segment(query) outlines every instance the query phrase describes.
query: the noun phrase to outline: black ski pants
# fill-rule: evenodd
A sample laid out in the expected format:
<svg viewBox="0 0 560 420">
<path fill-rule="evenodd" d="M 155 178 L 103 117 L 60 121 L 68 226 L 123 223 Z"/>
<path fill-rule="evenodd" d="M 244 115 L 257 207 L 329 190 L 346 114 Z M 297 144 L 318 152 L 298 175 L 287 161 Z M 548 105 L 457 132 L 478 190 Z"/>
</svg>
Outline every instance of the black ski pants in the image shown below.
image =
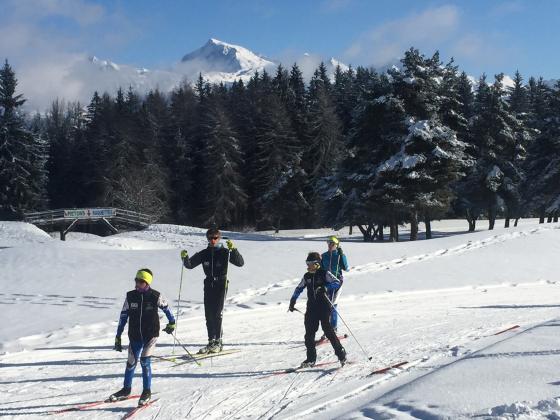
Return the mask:
<svg viewBox="0 0 560 420">
<path fill-rule="evenodd" d="M 331 308 L 325 297 L 324 299 L 312 301 L 308 300 L 304 323 L 305 325 L 305 342 L 307 353 L 307 361 L 316 361 L 316 350 L 315 337 L 320 322 L 322 329 L 329 340 L 334 350 L 337 357 L 341 358 L 343 354 L 343 348 L 330 322 Z"/>
<path fill-rule="evenodd" d="M 204 285 L 204 302 L 206 323 L 209 340 L 221 339 L 222 335 L 222 317 L 225 298 L 227 291 L 227 281 L 211 281 L 205 280 Z"/>
</svg>

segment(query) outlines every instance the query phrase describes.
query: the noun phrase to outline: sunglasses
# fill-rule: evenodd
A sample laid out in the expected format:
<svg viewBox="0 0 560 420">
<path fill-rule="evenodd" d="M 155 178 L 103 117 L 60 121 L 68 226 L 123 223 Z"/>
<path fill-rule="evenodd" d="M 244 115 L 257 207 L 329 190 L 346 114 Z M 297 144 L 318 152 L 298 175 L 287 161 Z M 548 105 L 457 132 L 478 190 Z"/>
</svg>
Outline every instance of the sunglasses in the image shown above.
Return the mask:
<svg viewBox="0 0 560 420">
<path fill-rule="evenodd" d="M 331 245 L 336 245 L 336 242 L 331 241 L 327 241 L 328 244 Z"/>
<path fill-rule="evenodd" d="M 209 237 L 206 239 L 211 240 L 217 240 L 221 238 L 218 236 L 212 236 L 214 237 Z"/>
<path fill-rule="evenodd" d="M 143 279 L 135 278 L 135 282 L 139 283 L 144 282 L 146 281 Z"/>
<path fill-rule="evenodd" d="M 320 263 L 317 261 L 306 261 L 306 263 L 308 266 L 312 266 Z"/>
</svg>

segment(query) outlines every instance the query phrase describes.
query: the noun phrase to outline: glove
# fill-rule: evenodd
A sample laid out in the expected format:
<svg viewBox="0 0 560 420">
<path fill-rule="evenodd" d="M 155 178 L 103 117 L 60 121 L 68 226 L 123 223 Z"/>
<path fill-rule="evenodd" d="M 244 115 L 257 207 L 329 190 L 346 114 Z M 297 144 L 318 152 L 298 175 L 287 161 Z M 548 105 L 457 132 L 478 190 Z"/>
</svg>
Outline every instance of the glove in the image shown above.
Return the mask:
<svg viewBox="0 0 560 420">
<path fill-rule="evenodd" d="M 166 332 L 168 334 L 172 334 L 176 327 L 176 324 L 174 323 L 168 323 L 167 325 L 162 331 Z"/>
<path fill-rule="evenodd" d="M 338 247 L 338 252 L 341 257 L 344 255 L 343 251 L 341 247 Z"/>
<path fill-rule="evenodd" d="M 289 307 L 289 311 L 292 312 L 296 309 L 295 308 L 296 300 L 292 298 L 290 301 Z"/>
<path fill-rule="evenodd" d="M 226 242 L 227 247 L 231 252 L 234 248 L 235 249 L 234 243 L 230 240 L 228 239 Z"/>
<path fill-rule="evenodd" d="M 186 250 L 182 250 L 180 254 L 181 255 L 181 259 L 183 260 L 188 257 L 188 252 Z"/>
<path fill-rule="evenodd" d="M 121 337 L 116 335 L 115 339 L 115 343 L 113 349 L 114 350 L 119 352 L 123 352 L 122 351 Z"/>
</svg>

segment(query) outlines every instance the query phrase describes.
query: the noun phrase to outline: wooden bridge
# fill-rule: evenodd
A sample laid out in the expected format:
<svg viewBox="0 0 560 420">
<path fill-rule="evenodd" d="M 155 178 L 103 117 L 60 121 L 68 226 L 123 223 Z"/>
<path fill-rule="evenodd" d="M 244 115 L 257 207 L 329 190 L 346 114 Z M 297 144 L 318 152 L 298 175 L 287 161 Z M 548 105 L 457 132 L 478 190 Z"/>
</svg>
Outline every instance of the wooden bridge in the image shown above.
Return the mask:
<svg viewBox="0 0 560 420">
<path fill-rule="evenodd" d="M 149 226 L 150 223 L 154 222 L 153 218 L 149 215 L 133 211 L 115 208 L 75 208 L 71 209 L 59 209 L 39 212 L 27 213 L 24 216 L 24 221 L 33 224 L 46 231 L 60 231 L 60 236 L 61 240 L 65 240 L 66 234 L 74 229 L 77 225 L 94 225 L 103 224 L 111 233 L 118 233 L 120 229 L 143 229 Z"/>
</svg>

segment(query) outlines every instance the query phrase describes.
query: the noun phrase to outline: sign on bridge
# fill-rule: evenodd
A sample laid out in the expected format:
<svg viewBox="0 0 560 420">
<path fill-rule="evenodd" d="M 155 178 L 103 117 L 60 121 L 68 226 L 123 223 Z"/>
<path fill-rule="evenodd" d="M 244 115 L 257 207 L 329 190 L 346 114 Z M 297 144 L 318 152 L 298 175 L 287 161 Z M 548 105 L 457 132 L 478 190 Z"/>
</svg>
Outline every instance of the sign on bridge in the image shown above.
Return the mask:
<svg viewBox="0 0 560 420">
<path fill-rule="evenodd" d="M 114 217 L 116 214 L 116 210 L 113 208 L 90 208 L 88 209 L 74 209 L 64 210 L 64 218 L 77 219 L 90 219 L 99 218 Z"/>
</svg>

